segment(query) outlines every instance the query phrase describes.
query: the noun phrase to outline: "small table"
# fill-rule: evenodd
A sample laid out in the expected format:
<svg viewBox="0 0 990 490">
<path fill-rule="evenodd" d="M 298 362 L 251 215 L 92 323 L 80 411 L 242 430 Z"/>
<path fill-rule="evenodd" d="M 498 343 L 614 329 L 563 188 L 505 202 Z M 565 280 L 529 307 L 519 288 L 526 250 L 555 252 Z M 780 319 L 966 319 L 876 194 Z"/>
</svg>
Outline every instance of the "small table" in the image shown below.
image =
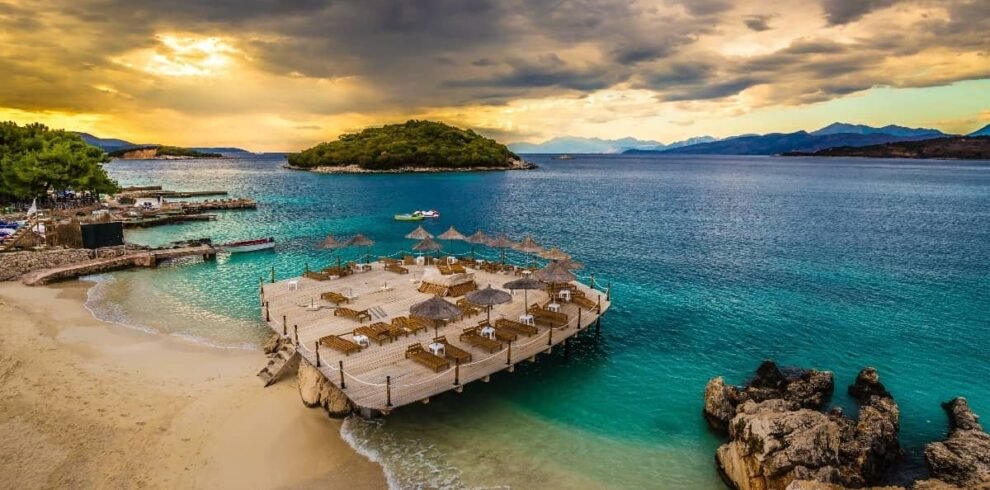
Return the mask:
<svg viewBox="0 0 990 490">
<path fill-rule="evenodd" d="M 425 265 L 425 257 L 421 255 L 415 258 L 415 263 L 418 265 Z"/>
<path fill-rule="evenodd" d="M 371 264 L 360 264 L 357 266 L 360 271 L 365 272 L 373 270 Z"/>
<path fill-rule="evenodd" d="M 558 303 L 554 303 L 547 304 L 547 310 L 553 312 L 559 312 L 560 310 L 561 305 Z"/>
<path fill-rule="evenodd" d="M 353 338 L 355 342 L 365 348 L 370 346 L 370 343 L 368 337 L 364 335 L 354 335 Z"/>
<path fill-rule="evenodd" d="M 476 268 L 480 268 L 484 263 L 485 261 L 482 259 L 476 259 L 475 262 Z"/>
<path fill-rule="evenodd" d="M 524 314 L 519 317 L 519 322 L 528 325 L 535 326 L 535 320 L 533 315 L 529 314 Z"/>
<path fill-rule="evenodd" d="M 566 302 L 570 302 L 571 300 L 571 291 L 568 289 L 564 289 L 558 292 L 558 299 L 560 299 Z"/>
<path fill-rule="evenodd" d="M 427 346 L 428 350 L 433 354 L 442 357 L 444 356 L 445 348 L 444 344 L 437 342 L 433 342 Z"/>
<path fill-rule="evenodd" d="M 489 325 L 487 325 L 480 330 L 480 334 L 484 337 L 494 340 L 495 338 L 495 329 Z"/>
<path fill-rule="evenodd" d="M 288 288 L 288 290 L 297 290 L 298 288 L 299 281 L 297 280 L 291 280 L 287 282 Z"/>
<path fill-rule="evenodd" d="M 453 256 L 448 256 L 447 259 L 447 264 L 450 265 L 451 265 L 457 262 L 457 258 Z"/>
</svg>

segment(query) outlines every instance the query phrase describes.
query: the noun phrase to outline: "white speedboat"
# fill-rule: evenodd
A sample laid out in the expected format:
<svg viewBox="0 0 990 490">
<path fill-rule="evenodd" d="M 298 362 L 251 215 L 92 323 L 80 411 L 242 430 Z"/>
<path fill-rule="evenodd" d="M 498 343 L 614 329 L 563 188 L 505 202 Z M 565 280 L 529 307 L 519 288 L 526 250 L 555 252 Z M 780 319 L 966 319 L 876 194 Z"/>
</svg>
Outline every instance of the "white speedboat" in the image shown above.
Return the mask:
<svg viewBox="0 0 990 490">
<path fill-rule="evenodd" d="M 270 237 L 260 239 L 232 242 L 218 245 L 218 247 L 223 249 L 230 253 L 235 253 L 250 252 L 274 248 L 275 244 L 275 239 Z"/>
<path fill-rule="evenodd" d="M 421 210 L 414 213 L 421 216 L 425 218 L 440 218 L 440 213 L 435 210 Z"/>
</svg>

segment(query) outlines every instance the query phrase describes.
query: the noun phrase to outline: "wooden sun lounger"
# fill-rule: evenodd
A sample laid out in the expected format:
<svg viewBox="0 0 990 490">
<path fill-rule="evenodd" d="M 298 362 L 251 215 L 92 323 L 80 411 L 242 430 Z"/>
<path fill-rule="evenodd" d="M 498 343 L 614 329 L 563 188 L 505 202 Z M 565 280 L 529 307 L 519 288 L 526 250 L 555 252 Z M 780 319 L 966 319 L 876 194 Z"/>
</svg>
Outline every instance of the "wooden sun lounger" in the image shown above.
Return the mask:
<svg viewBox="0 0 990 490">
<path fill-rule="evenodd" d="M 503 328 L 528 337 L 536 334 L 540 331 L 536 327 L 511 320 L 505 319 L 497 319 L 495 325 L 496 328 Z"/>
<path fill-rule="evenodd" d="M 360 322 L 362 322 L 366 320 L 370 321 L 372 318 L 368 310 L 363 310 L 359 311 L 344 307 L 340 307 L 334 310 L 334 316 L 342 316 Z"/>
<path fill-rule="evenodd" d="M 348 303 L 349 299 L 341 294 L 336 292 L 331 291 L 320 294 L 321 299 L 335 304 Z"/>
<path fill-rule="evenodd" d="M 415 263 L 415 257 L 409 255 L 405 255 L 407 256 L 404 256 L 402 261 L 404 266 L 405 265 L 414 265 Z"/>
<path fill-rule="evenodd" d="M 382 263 L 388 264 L 398 265 L 402 262 L 400 260 L 389 257 L 383 257 L 385 256 L 379 257 L 379 259 Z"/>
<path fill-rule="evenodd" d="M 474 281 L 458 284 L 451 287 L 447 290 L 447 295 L 453 297 L 457 297 L 462 296 L 469 292 L 473 291 L 477 289 L 477 283 Z"/>
<path fill-rule="evenodd" d="M 349 356 L 351 353 L 360 352 L 362 348 L 360 344 L 347 339 L 345 339 L 335 335 L 331 335 L 320 338 L 320 343 L 335 350 L 342 352 Z"/>
<path fill-rule="evenodd" d="M 558 327 L 566 325 L 568 321 L 568 317 L 565 313 L 549 311 L 535 304 L 529 308 L 528 313 L 533 315 L 535 322 L 539 324 L 544 324 L 551 327 Z"/>
<path fill-rule="evenodd" d="M 495 330 L 495 336 L 497 340 L 503 342 L 507 342 L 516 341 L 518 338 L 518 333 L 512 330 L 496 325 L 491 325 Z M 486 320 L 483 320 L 478 323 L 477 327 L 479 330 L 489 324 Z"/>
<path fill-rule="evenodd" d="M 582 294 L 583 295 L 577 296 L 572 294 L 571 302 L 587 310 L 591 310 L 596 309 L 597 305 L 596 301 L 593 301 Z"/>
<path fill-rule="evenodd" d="M 437 265 L 437 268 L 441 275 L 449 275 L 453 274 L 453 272 L 449 266 L 444 265 L 440 264 L 442 265 Z"/>
<path fill-rule="evenodd" d="M 444 352 L 446 359 L 457 361 L 462 364 L 470 362 L 473 357 L 471 353 L 461 348 L 450 343 L 445 336 L 435 337 L 434 341 L 445 345 Z"/>
<path fill-rule="evenodd" d="M 481 313 L 481 309 L 480 307 L 469 302 L 466 298 L 462 298 L 456 302 L 457 306 L 463 311 L 463 316 L 467 318 Z"/>
<path fill-rule="evenodd" d="M 453 273 L 457 274 L 461 274 L 466 273 L 466 269 L 462 265 L 458 263 L 455 263 L 450 266 L 450 269 Z"/>
<path fill-rule="evenodd" d="M 461 341 L 478 348 L 483 349 L 490 353 L 496 352 L 502 348 L 502 344 L 495 340 L 483 336 L 480 332 L 480 327 L 467 327 L 460 336 Z"/>
<path fill-rule="evenodd" d="M 434 327 L 433 321 L 422 317 L 410 316 L 409 319 L 409 323 L 419 330 L 427 330 Z"/>
<path fill-rule="evenodd" d="M 363 335 L 381 345 L 392 340 L 392 337 L 389 332 L 389 325 L 379 322 L 377 322 L 369 326 L 364 326 L 353 329 L 353 335 Z"/>
<path fill-rule="evenodd" d="M 432 369 L 438 373 L 450 367 L 450 363 L 445 359 L 426 351 L 420 343 L 409 345 L 405 354 L 405 358 L 410 359 Z"/>
<path fill-rule="evenodd" d="M 330 279 L 330 275 L 325 273 L 320 272 L 308 271 L 303 274 L 303 277 L 319 281 L 325 281 Z"/>
<path fill-rule="evenodd" d="M 388 263 L 390 264 L 386 264 L 385 269 L 387 271 L 399 274 L 408 274 L 409 270 L 404 267 L 397 264 Z"/>
<path fill-rule="evenodd" d="M 393 328 L 405 331 L 408 334 L 415 334 L 419 331 L 425 329 L 425 327 L 418 324 L 412 323 L 407 317 L 401 316 L 392 319 L 391 324 Z"/>
</svg>

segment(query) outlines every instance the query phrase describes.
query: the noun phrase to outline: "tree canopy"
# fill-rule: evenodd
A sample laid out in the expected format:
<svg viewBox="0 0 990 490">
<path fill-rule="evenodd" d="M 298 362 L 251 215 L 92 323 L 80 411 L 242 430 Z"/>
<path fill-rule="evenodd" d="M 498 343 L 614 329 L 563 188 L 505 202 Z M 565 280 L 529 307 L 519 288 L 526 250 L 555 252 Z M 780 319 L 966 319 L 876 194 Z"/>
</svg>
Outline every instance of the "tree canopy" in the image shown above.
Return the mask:
<svg viewBox="0 0 990 490">
<path fill-rule="evenodd" d="M 288 162 L 294 166 L 309 168 L 324 166 L 339 166 L 356 165 L 369 170 L 386 170 L 404 167 L 432 167 L 455 168 L 486 167 L 510 167 L 513 159 L 519 159 L 506 146 L 476 133 L 433 121 L 411 120 L 405 123 L 370 128 L 340 136 L 338 140 L 323 143 L 298 153 L 288 154 Z"/>
<path fill-rule="evenodd" d="M 109 161 L 109 157 L 99 148 L 86 144 L 80 136 L 61 130 L 52 130 L 41 124 L 29 124 L 22 127 L 12 122 L 0 122 L 0 201 L 27 200 L 45 195 L 50 191 L 86 191 L 96 193 L 110 193 L 118 190 L 117 184 L 109 176 L 101 164 Z"/>
</svg>

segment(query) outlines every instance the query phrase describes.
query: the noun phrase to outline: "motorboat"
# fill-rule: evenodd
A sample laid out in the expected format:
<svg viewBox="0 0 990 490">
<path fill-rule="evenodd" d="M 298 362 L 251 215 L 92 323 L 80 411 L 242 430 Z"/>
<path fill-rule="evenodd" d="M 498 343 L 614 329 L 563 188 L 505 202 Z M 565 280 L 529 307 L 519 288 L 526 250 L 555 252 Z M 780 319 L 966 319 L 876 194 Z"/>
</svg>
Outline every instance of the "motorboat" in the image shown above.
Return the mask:
<svg viewBox="0 0 990 490">
<path fill-rule="evenodd" d="M 422 221 L 424 218 L 424 216 L 416 213 L 412 213 L 410 214 L 398 214 L 394 215 L 394 220 L 399 221 Z"/>
<path fill-rule="evenodd" d="M 235 253 L 250 252 L 275 248 L 275 238 L 269 237 L 267 238 L 232 242 L 218 245 L 218 247 L 230 253 Z"/>
<path fill-rule="evenodd" d="M 420 215 L 425 218 L 440 218 L 440 213 L 436 210 L 422 210 L 412 213 Z"/>
</svg>

